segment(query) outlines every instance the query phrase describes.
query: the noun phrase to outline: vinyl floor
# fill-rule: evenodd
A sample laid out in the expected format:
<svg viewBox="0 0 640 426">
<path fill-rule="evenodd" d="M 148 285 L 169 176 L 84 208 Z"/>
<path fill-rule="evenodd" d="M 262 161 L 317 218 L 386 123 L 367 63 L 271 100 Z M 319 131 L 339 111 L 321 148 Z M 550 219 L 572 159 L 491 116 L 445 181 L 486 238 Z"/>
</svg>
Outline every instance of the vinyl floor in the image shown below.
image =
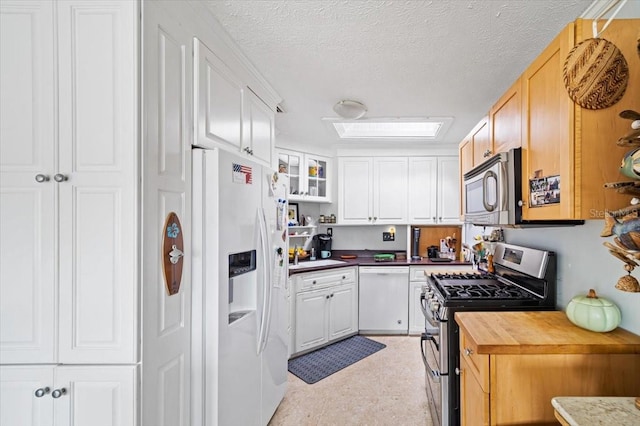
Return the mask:
<svg viewBox="0 0 640 426">
<path fill-rule="evenodd" d="M 420 352 L 420 336 L 367 336 L 368 338 L 384 343 L 387 347 L 352 365 L 314 384 L 310 385 L 289 373 L 287 393 L 270 421 L 269 426 L 333 425 L 346 426 L 377 425 L 428 426 L 432 425 L 428 407 L 425 386 L 425 371 Z"/>
</svg>

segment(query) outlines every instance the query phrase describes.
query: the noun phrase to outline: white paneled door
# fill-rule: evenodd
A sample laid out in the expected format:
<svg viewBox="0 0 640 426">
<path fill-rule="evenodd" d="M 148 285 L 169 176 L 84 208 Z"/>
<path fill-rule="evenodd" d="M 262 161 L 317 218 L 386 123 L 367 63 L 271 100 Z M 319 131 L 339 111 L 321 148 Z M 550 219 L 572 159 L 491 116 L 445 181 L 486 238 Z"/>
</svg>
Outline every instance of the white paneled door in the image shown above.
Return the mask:
<svg viewBox="0 0 640 426">
<path fill-rule="evenodd" d="M 193 37 L 188 25 L 181 25 L 180 21 L 188 8 L 181 2 L 144 1 L 144 24 L 143 43 L 145 47 L 143 61 L 145 72 L 144 93 L 143 144 L 146 148 L 142 174 L 146 185 L 143 197 L 143 272 L 142 276 L 143 330 L 142 385 L 142 424 L 157 426 L 190 426 L 191 394 L 191 254 L 191 237 L 190 233 L 191 213 L 189 187 L 191 180 L 191 106 Z M 175 212 L 181 221 L 185 253 L 181 287 L 177 294 L 169 295 L 164 282 L 162 259 L 160 255 L 165 219 L 170 212 Z M 201 420 L 203 406 L 194 407 L 194 418 Z M 201 384 L 203 371 L 194 373 Z"/>
<path fill-rule="evenodd" d="M 53 2 L 6 1 L 0 2 L 0 264 L 0 363 L 55 363 L 55 336 L 56 322 L 54 301 L 57 296 L 57 280 L 55 259 L 57 214 L 56 207 L 57 185 L 53 179 L 57 141 L 55 133 L 55 114 Z"/>
</svg>

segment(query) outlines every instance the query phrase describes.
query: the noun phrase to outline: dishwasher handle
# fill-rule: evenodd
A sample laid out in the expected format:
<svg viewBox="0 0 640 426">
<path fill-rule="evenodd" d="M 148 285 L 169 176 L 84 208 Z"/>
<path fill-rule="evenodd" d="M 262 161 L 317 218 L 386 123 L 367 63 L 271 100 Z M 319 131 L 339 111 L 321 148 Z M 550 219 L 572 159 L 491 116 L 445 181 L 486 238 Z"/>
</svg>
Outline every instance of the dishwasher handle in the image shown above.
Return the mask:
<svg viewBox="0 0 640 426">
<path fill-rule="evenodd" d="M 409 272 L 409 267 L 359 267 L 359 274 L 364 274 L 387 275 L 398 275 L 403 274 L 408 276 Z"/>
</svg>

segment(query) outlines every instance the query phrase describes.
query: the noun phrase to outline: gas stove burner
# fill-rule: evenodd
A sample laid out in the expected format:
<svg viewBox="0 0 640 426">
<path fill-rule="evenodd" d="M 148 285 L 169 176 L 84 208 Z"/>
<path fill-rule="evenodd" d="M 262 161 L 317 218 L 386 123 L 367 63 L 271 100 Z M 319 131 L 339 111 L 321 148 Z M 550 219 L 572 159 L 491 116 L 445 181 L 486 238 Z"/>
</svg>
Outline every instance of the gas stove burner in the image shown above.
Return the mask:
<svg viewBox="0 0 640 426">
<path fill-rule="evenodd" d="M 493 278 L 493 276 L 489 274 L 483 274 L 479 272 L 445 272 L 433 274 L 434 277 L 441 280 L 447 280 L 474 279 L 484 278 L 488 277 Z"/>
<path fill-rule="evenodd" d="M 507 285 L 493 280 L 466 280 L 453 283 L 444 283 L 441 287 L 443 293 L 446 298 L 450 300 L 455 299 L 534 299 L 531 294 L 516 287 Z"/>
</svg>

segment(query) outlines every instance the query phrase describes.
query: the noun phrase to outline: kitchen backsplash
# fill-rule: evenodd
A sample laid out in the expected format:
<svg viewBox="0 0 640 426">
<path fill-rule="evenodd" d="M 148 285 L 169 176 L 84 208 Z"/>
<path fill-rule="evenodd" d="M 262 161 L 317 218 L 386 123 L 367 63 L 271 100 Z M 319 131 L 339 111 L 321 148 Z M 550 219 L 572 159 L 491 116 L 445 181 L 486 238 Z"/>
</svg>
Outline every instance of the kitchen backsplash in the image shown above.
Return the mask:
<svg viewBox="0 0 640 426">
<path fill-rule="evenodd" d="M 560 309 L 565 309 L 571 299 L 578 294 L 586 295 L 589 289 L 593 288 L 597 294 L 607 298 L 617 304 L 623 316 L 619 326 L 640 335 L 640 293 L 623 292 L 614 287 L 619 277 L 625 274 L 622 262 L 610 255 L 602 243 L 608 240 L 599 236 L 603 226 L 603 220 L 589 220 L 583 225 L 570 227 L 531 228 L 527 229 L 504 229 L 505 241 L 513 244 L 555 251 L 558 259 L 558 287 L 557 302 Z M 492 228 L 467 225 L 465 229 L 465 243 L 472 245 L 474 236 L 483 234 L 488 235 Z M 634 275 L 637 279 L 640 275 L 637 268 Z"/>
</svg>

